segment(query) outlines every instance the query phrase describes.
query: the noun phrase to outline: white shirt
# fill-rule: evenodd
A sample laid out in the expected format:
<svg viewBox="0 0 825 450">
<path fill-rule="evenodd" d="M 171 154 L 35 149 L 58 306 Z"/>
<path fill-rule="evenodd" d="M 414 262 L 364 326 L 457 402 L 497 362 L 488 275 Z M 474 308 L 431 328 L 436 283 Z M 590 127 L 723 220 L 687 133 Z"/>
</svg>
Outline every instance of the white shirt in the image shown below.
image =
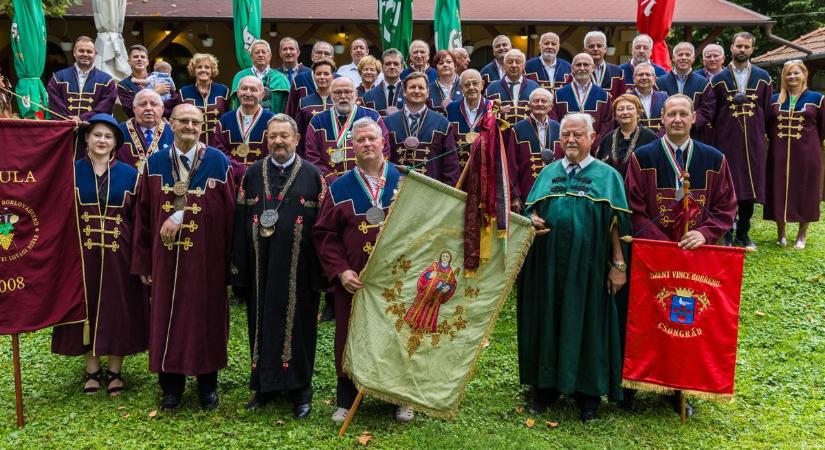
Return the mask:
<svg viewBox="0 0 825 450">
<path fill-rule="evenodd" d="M 510 87 L 510 83 L 514 83 L 512 90 L 512 96 L 511 100 L 514 102 L 518 101 L 520 95 L 521 85 L 524 77 L 519 77 L 518 81 L 512 82 L 509 78 L 505 78 L 505 82 L 507 83 L 508 90 Z"/>
<path fill-rule="evenodd" d="M 542 58 L 541 60 L 546 72 L 548 76 L 548 80 L 555 82 L 555 72 L 557 63 L 557 59 L 555 59 L 552 65 L 548 65 L 544 59 Z"/>
<path fill-rule="evenodd" d="M 588 165 L 595 160 L 589 153 L 585 158 L 585 159 L 577 163 L 572 162 L 565 156 L 562 160 L 562 164 L 565 172 L 569 174 L 572 169 L 572 164 L 578 164 L 578 170 L 579 172 L 585 168 Z"/>
<path fill-rule="evenodd" d="M 468 126 L 472 126 L 475 122 L 479 112 L 482 106 L 483 99 L 479 99 L 479 104 L 477 108 L 473 110 L 468 103 L 466 97 L 463 100 L 464 104 L 464 108 L 467 114 L 467 117 L 469 121 Z"/>
<path fill-rule="evenodd" d="M 361 85 L 362 81 L 361 77 L 358 70 L 357 64 L 353 62 L 341 66 L 337 69 L 336 74 L 347 77 L 347 78 L 351 79 L 356 87 Z"/>
<path fill-rule="evenodd" d="M 547 145 L 547 134 L 549 130 L 549 118 L 544 118 L 546 119 L 542 122 L 535 121 L 537 127 L 538 135 L 539 142 L 542 149 L 548 148 Z"/>
<path fill-rule="evenodd" d="M 744 69 L 737 69 L 735 65 L 732 67 L 732 71 L 735 78 L 737 84 L 737 88 L 740 93 L 745 93 L 747 86 L 751 70 L 750 61 Z"/>
<path fill-rule="evenodd" d="M 601 85 L 602 77 L 602 73 L 607 70 L 606 65 L 606 64 L 607 63 L 603 62 L 599 65 L 594 66 L 594 71 L 592 75 L 591 74 L 591 78 L 595 84 Z"/>
<path fill-rule="evenodd" d="M 495 60 L 493 60 L 494 67 L 495 67 L 499 75 L 499 79 L 501 79 L 505 78 L 505 72 L 504 67 L 503 67 Z"/>
<path fill-rule="evenodd" d="M 282 164 L 277 162 L 274 158 L 270 158 L 271 163 L 277 168 L 283 170 L 287 168 L 295 161 L 296 157 L 296 153 L 293 153 L 292 155 L 286 162 Z"/>
<path fill-rule="evenodd" d="M 651 118 L 651 109 L 653 93 L 654 91 L 651 89 L 650 93 L 646 96 L 638 90 L 636 90 L 637 95 L 642 103 L 647 119 Z"/>
<path fill-rule="evenodd" d="M 182 152 L 176 145 L 174 148 L 176 157 L 178 160 L 179 166 L 181 170 L 181 178 L 188 178 L 188 173 L 180 160 L 181 155 L 184 155 L 189 160 L 190 168 L 194 160 L 199 144 L 195 142 L 195 145 L 186 152 Z M 185 211 L 181 210 L 182 211 L 175 211 L 170 217 L 173 222 L 178 225 L 182 224 Z"/>
<path fill-rule="evenodd" d="M 83 72 L 77 64 L 75 64 L 76 73 L 78 80 L 78 92 L 82 92 L 89 74 L 92 69 L 90 68 L 87 72 Z"/>
<path fill-rule="evenodd" d="M 587 100 L 587 96 L 589 95 L 590 87 L 592 86 L 592 82 L 588 82 L 588 83 L 584 85 L 580 85 L 577 81 L 573 80 L 572 84 L 577 93 L 577 97 L 582 104 L 578 105 L 583 109 L 584 108 L 584 104 Z"/>
<path fill-rule="evenodd" d="M 268 67 L 263 70 L 264 71 L 259 71 L 254 65 L 251 68 L 252 72 L 253 70 L 254 75 L 260 79 L 263 79 L 266 75 L 271 69 Z"/>
<path fill-rule="evenodd" d="M 678 93 L 683 93 L 685 84 L 688 76 L 690 75 L 691 71 L 689 70 L 686 74 L 682 75 L 680 75 L 677 71 L 673 70 L 674 77 L 676 78 L 677 84 Z"/>
</svg>

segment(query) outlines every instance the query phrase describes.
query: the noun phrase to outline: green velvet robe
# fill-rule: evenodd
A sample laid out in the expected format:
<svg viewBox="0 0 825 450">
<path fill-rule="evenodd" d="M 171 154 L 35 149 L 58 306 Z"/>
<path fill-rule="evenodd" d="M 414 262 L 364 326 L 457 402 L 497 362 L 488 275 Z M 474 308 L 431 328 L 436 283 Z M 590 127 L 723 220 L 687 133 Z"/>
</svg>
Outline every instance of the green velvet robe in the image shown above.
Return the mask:
<svg viewBox="0 0 825 450">
<path fill-rule="evenodd" d="M 612 258 L 611 230 L 614 225 L 619 226 L 619 237 L 629 233 L 629 212 L 621 177 L 613 168 L 595 159 L 569 181 L 560 159 L 541 171 L 527 199 L 525 211 L 528 216 L 535 211 L 552 231 L 535 239 L 520 274 L 517 305 L 520 381 L 541 388 L 555 388 L 563 394 L 580 393 L 596 396 L 607 395 L 612 399 L 621 400 L 622 340 L 619 313 L 615 299 L 608 294 L 606 285 L 610 262 Z"/>
</svg>

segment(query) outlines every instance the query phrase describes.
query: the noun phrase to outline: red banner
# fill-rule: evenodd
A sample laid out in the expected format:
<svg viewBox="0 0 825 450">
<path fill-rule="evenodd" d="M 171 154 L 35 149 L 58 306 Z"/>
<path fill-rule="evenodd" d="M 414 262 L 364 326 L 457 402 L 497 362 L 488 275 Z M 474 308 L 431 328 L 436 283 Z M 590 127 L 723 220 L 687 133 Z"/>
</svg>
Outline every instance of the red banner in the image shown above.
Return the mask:
<svg viewBox="0 0 825 450">
<path fill-rule="evenodd" d="M 0 120 L 0 141 L 3 145 L 0 155 L 0 334 L 13 334 L 36 330 L 58 324 L 83 321 L 86 317 L 85 304 L 83 297 L 83 279 L 74 189 L 74 126 L 73 122 L 21 120 Z"/>
<path fill-rule="evenodd" d="M 676 1 L 674 0 L 638 0 L 637 13 L 637 28 L 638 32 L 650 35 L 653 41 L 653 45 L 651 61 L 659 65 L 667 70 L 671 70 L 670 56 L 668 48 L 665 40 L 672 24 L 674 10 Z"/>
<path fill-rule="evenodd" d="M 740 297 L 744 258 L 744 248 L 705 246 L 692 250 L 681 250 L 675 242 L 634 239 L 632 245 L 632 262 L 626 348 L 622 380 L 626 386 L 645 390 L 662 391 L 678 389 L 703 398 L 728 400 L 733 397 Z"/>
</svg>

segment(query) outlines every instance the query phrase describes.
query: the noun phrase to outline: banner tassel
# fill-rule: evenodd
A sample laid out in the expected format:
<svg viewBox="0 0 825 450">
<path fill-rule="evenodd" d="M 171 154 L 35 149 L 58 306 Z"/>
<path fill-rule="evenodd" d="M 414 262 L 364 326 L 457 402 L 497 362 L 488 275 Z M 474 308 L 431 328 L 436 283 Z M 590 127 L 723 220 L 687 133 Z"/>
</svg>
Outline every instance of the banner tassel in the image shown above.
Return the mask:
<svg viewBox="0 0 825 450">
<path fill-rule="evenodd" d="M 90 345 L 91 341 L 90 334 L 91 334 L 90 329 L 90 322 L 86 319 L 83 324 L 83 345 Z"/>
</svg>

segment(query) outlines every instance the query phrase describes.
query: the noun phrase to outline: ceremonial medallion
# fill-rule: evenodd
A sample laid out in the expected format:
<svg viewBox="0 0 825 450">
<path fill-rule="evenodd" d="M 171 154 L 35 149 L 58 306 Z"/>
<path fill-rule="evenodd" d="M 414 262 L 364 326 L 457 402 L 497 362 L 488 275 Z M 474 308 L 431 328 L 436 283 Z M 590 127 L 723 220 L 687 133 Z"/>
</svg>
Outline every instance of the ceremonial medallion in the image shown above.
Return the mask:
<svg viewBox="0 0 825 450">
<path fill-rule="evenodd" d="M 266 228 L 270 228 L 274 226 L 277 222 L 279 215 L 277 211 L 273 209 L 264 210 L 260 217 L 260 224 Z"/>
<path fill-rule="evenodd" d="M 549 163 L 553 161 L 554 157 L 554 152 L 550 149 L 546 148 L 541 151 L 541 156 L 543 160 L 547 163 Z"/>
<path fill-rule="evenodd" d="M 176 196 L 173 201 L 172 205 L 175 211 L 183 211 L 185 208 L 187 204 L 187 199 L 185 195 L 181 196 Z"/>
<path fill-rule="evenodd" d="M 399 111 L 400 110 L 396 107 L 394 106 L 390 106 L 386 108 L 386 115 L 390 115 L 395 113 Z"/>
<path fill-rule="evenodd" d="M 381 208 L 373 206 L 367 210 L 366 215 L 366 219 L 371 225 L 375 225 L 379 224 L 384 221 L 385 217 L 385 213 Z"/>
<path fill-rule="evenodd" d="M 344 162 L 346 155 L 345 151 L 342 149 L 336 149 L 331 155 L 330 160 L 335 164 L 339 164 L 343 162 Z"/>
<path fill-rule="evenodd" d="M 250 151 L 249 145 L 245 143 L 241 143 L 243 144 L 238 145 L 233 153 L 237 156 L 241 158 L 245 158 L 249 155 Z"/>
<path fill-rule="evenodd" d="M 259 230 L 259 234 L 263 237 L 268 237 L 272 236 L 275 232 L 275 229 L 271 227 L 261 227 Z"/>
<path fill-rule="evenodd" d="M 479 134 L 478 133 L 474 131 L 469 131 L 465 136 L 465 141 L 468 143 L 472 143 L 477 139 Z"/>
<path fill-rule="evenodd" d="M 408 137 L 404 139 L 403 143 L 406 149 L 413 149 L 417 148 L 420 142 L 418 138 L 414 136 L 408 136 Z"/>
<path fill-rule="evenodd" d="M 188 185 L 186 182 L 182 181 L 176 181 L 174 184 L 173 189 L 173 193 L 178 197 L 185 196 L 188 192 Z"/>
</svg>

